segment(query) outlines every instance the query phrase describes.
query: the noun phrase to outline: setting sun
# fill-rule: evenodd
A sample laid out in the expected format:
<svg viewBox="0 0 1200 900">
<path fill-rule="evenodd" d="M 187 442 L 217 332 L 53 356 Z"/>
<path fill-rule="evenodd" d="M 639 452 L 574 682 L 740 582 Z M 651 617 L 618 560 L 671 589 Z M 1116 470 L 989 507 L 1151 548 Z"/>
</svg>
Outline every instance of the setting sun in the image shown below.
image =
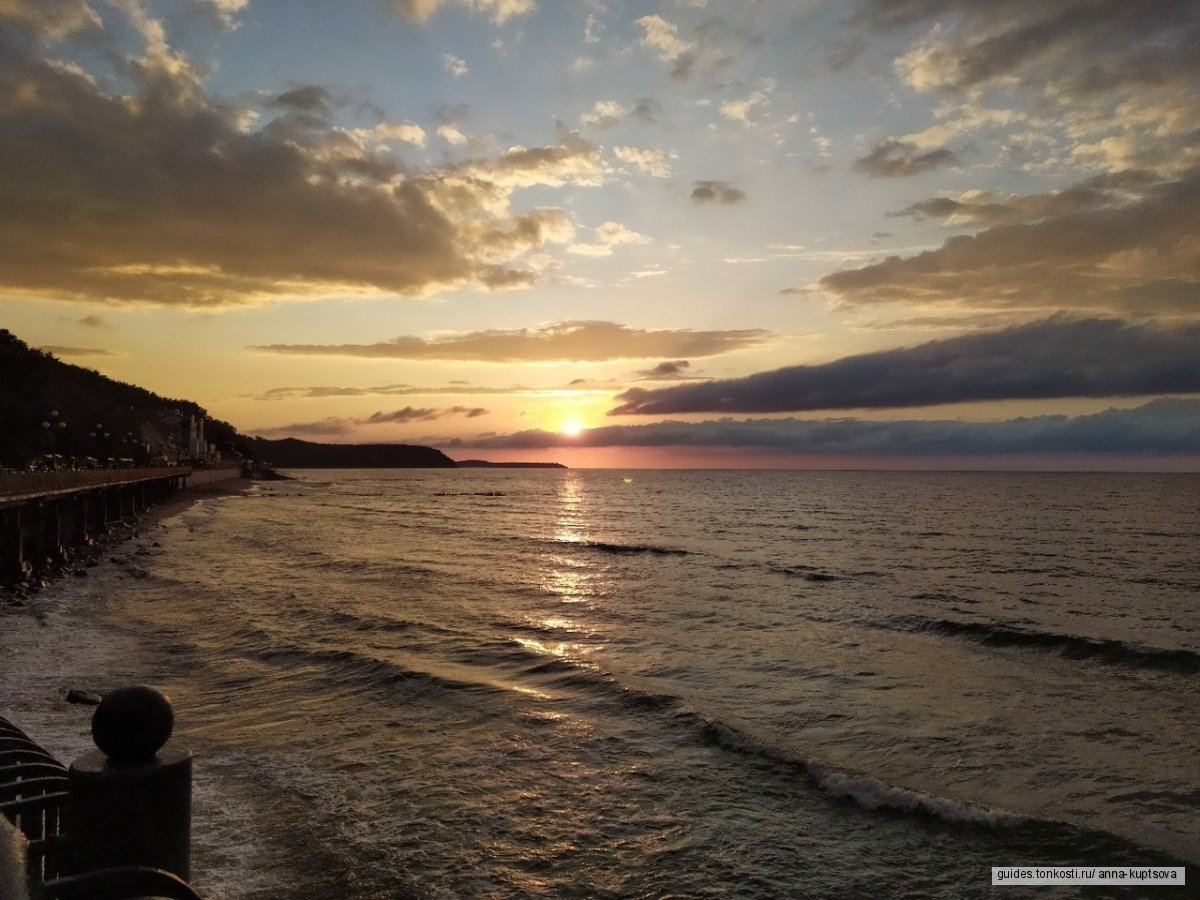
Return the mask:
<svg viewBox="0 0 1200 900">
<path fill-rule="evenodd" d="M 576 417 L 571 417 L 564 420 L 560 427 L 561 433 L 571 437 L 575 437 L 582 433 L 585 427 L 582 421 Z"/>
</svg>

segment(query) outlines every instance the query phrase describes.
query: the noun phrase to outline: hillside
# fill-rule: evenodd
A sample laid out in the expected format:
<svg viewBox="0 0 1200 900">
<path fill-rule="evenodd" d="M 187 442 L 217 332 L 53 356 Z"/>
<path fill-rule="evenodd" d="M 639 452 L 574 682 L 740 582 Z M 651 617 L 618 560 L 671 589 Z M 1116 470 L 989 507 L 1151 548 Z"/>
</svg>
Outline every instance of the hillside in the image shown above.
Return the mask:
<svg viewBox="0 0 1200 900">
<path fill-rule="evenodd" d="M 205 418 L 205 438 L 224 454 L 265 461 L 280 467 L 454 467 L 455 463 L 434 448 L 398 444 L 326 445 L 290 439 L 275 441 L 244 437 L 231 424 L 207 416 L 207 411 L 193 401 L 163 397 L 145 389 L 111 379 L 95 371 L 62 362 L 50 354 L 30 347 L 7 330 L 0 329 L 0 468 L 22 469 L 32 460 L 45 454 L 58 454 L 66 458 L 128 458 L 140 463 L 148 461 L 149 452 L 141 442 L 147 428 L 164 432 L 164 417 L 178 426 L 179 417 L 197 416 Z"/>
<path fill-rule="evenodd" d="M 293 439 L 269 440 L 261 438 L 244 439 L 252 457 L 276 468 L 455 468 L 456 463 L 436 449 L 422 446 L 399 444 L 322 444 Z"/>
<path fill-rule="evenodd" d="M 95 371 L 64 363 L 50 354 L 31 348 L 6 330 L 0 329 L 0 460 L 0 467 L 22 468 L 33 456 L 56 452 L 65 456 L 133 457 L 131 448 L 143 423 L 157 422 L 164 410 L 178 410 L 184 415 L 205 415 L 205 411 L 195 402 L 163 397 L 145 389 L 108 378 Z M 210 420 L 210 439 L 227 445 L 237 434 L 227 423 Z"/>
</svg>

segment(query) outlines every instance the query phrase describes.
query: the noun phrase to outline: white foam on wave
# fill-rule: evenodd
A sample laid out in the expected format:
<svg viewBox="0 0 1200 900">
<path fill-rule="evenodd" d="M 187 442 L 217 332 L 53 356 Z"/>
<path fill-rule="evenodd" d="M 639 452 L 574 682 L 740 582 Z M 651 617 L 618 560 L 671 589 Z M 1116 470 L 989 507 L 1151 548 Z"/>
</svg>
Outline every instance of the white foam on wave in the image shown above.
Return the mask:
<svg viewBox="0 0 1200 900">
<path fill-rule="evenodd" d="M 820 764 L 813 763 L 806 767 L 815 784 L 824 792 L 836 798 L 845 798 L 868 810 L 884 809 L 927 814 L 948 822 L 997 827 L 1013 825 L 1021 821 L 1021 817 L 1014 814 L 939 797 L 913 790 L 889 785 L 871 777 L 830 769 Z"/>
<path fill-rule="evenodd" d="M 996 810 L 888 784 L 868 775 L 834 767 L 751 734 L 748 730 L 702 716 L 698 716 L 704 727 L 716 736 L 717 743 L 726 749 L 757 756 L 794 766 L 804 771 L 815 786 L 825 793 L 837 799 L 846 799 L 867 810 L 881 809 L 928 815 L 951 823 L 984 826 L 993 828 L 1010 826 L 1025 821 L 1021 816 L 1002 810 Z"/>
</svg>

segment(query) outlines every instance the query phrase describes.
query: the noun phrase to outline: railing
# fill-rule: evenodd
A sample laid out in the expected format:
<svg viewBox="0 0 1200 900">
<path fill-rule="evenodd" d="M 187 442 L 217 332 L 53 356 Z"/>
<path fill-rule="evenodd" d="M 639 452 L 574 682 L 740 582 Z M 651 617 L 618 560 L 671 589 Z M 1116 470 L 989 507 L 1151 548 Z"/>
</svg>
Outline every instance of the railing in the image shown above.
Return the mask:
<svg viewBox="0 0 1200 900">
<path fill-rule="evenodd" d="M 193 470 L 188 467 L 163 467 L 159 468 L 139 468 L 28 473 L 0 475 L 0 496 L 17 495 L 30 495 L 134 483 L 169 477 L 187 477 Z"/>
<path fill-rule="evenodd" d="M 150 896 L 175 900 L 201 900 L 184 880 L 189 875 L 191 766 L 191 753 L 164 745 L 169 737 L 174 716 L 164 695 L 147 687 L 114 690 L 100 702 L 93 720 L 93 734 L 101 750 L 85 754 L 68 769 L 12 723 L 0 716 L 0 811 L 24 845 L 25 878 L 30 897 L 46 900 L 123 900 Z M 10 840 L 0 840 L 0 856 L 12 849 Z M 9 867 L 0 864 L 0 878 Z"/>
</svg>

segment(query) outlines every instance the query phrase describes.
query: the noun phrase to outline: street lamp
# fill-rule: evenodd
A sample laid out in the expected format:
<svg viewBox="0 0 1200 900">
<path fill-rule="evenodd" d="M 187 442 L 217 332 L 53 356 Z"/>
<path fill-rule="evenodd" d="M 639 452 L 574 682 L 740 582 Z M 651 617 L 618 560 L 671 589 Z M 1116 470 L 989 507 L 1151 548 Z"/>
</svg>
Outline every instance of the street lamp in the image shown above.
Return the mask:
<svg viewBox="0 0 1200 900">
<path fill-rule="evenodd" d="M 67 426 L 65 421 L 61 420 L 57 410 L 50 410 L 47 419 L 41 422 L 41 426 L 46 437 L 50 458 L 50 465 L 51 469 L 57 469 L 57 463 L 55 456 L 57 449 L 58 435 L 64 433 Z"/>
</svg>

